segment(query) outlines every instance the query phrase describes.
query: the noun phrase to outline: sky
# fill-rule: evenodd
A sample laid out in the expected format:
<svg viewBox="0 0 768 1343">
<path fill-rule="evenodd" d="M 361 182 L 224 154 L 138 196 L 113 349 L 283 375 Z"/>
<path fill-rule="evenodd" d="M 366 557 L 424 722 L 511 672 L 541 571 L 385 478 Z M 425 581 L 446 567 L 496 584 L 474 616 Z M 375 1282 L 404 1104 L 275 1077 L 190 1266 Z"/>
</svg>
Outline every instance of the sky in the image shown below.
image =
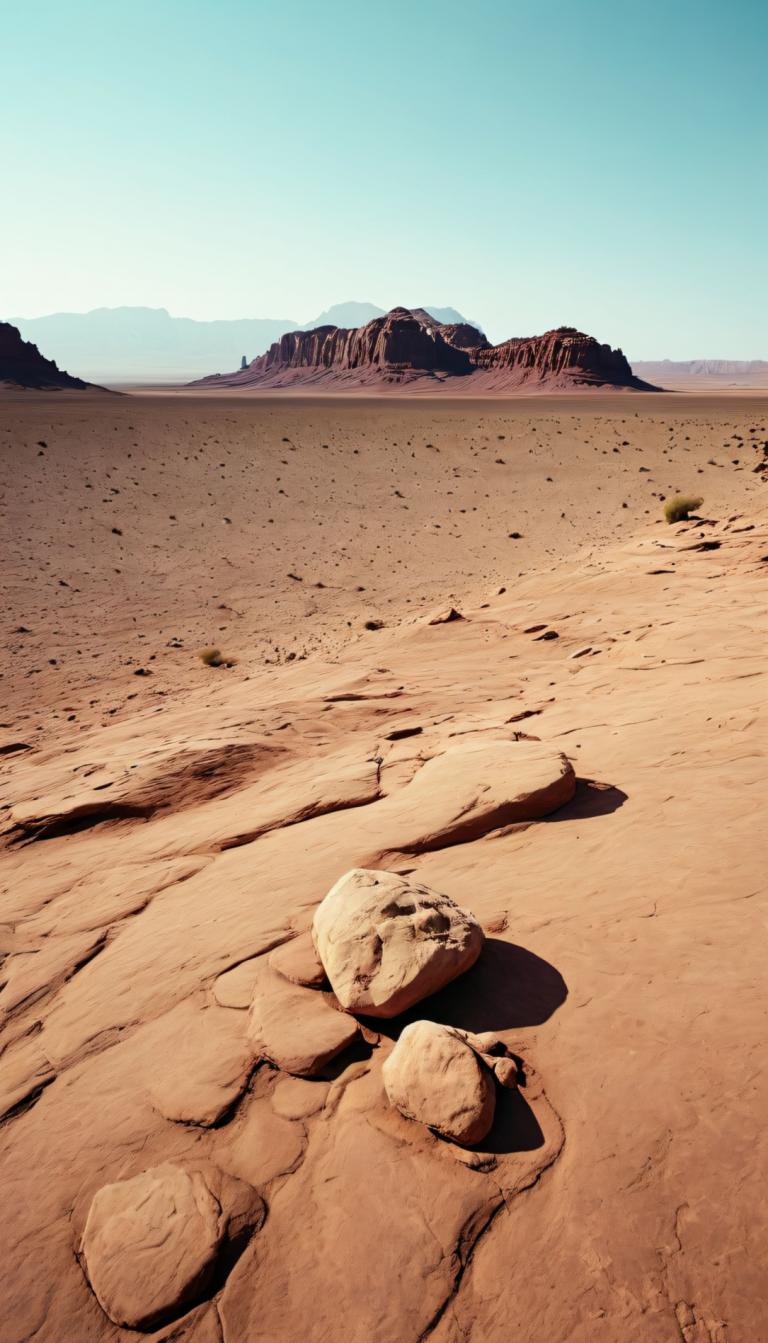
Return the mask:
<svg viewBox="0 0 768 1343">
<path fill-rule="evenodd" d="M 0 0 L 0 318 L 141 304 L 196 318 L 275 317 L 305 322 L 333 303 L 354 299 L 390 306 L 452 305 L 481 324 L 493 341 L 572 324 L 641 358 L 768 358 L 768 4 L 762 0 L 294 0 Z"/>
</svg>

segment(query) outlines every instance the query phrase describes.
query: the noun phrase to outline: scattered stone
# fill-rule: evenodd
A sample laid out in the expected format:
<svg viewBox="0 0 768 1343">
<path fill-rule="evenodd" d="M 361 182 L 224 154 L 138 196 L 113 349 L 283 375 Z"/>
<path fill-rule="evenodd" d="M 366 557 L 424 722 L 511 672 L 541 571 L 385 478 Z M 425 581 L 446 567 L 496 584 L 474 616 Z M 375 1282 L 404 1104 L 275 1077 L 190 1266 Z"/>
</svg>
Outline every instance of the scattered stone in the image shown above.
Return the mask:
<svg viewBox="0 0 768 1343">
<path fill-rule="evenodd" d="M 437 610 L 428 617 L 426 623 L 431 626 L 458 621 L 462 621 L 466 619 L 456 608 L 449 606 Z"/>
<path fill-rule="evenodd" d="M 315 912 L 312 929 L 315 945 L 338 1000 L 345 1011 L 386 1018 L 396 1016 L 447 984 L 472 966 L 480 954 L 485 936 L 473 916 L 456 905 L 450 898 L 390 872 L 354 868 L 336 883 Z"/>
<path fill-rule="evenodd" d="M 491 1074 L 464 1038 L 452 1028 L 428 1021 L 418 1021 L 406 1027 L 383 1066 L 382 1073 L 386 1092 L 389 1099 L 405 1117 L 426 1125 L 444 1137 L 465 1145 L 479 1142 L 488 1134 L 493 1122 L 495 1110 L 495 1090 Z"/>
<path fill-rule="evenodd" d="M 238 1236 L 249 1223 L 252 1230 L 263 1221 L 264 1205 L 253 1191 L 213 1169 L 187 1170 L 170 1163 L 151 1168 L 130 1179 L 102 1187 L 93 1197 L 79 1249 L 88 1279 L 103 1310 L 116 1325 L 146 1331 L 162 1325 L 202 1298 L 211 1283 L 223 1243 L 231 1234 Z"/>
<path fill-rule="evenodd" d="M 248 1035 L 256 1056 L 266 1059 L 282 1071 L 299 1076 L 310 1076 L 317 1073 L 333 1058 L 354 1043 L 359 1034 L 357 1023 L 344 1013 L 336 1010 L 325 996 L 293 985 L 265 964 L 259 971 L 248 1020 Z"/>
<path fill-rule="evenodd" d="M 491 1066 L 497 1080 L 502 1087 L 509 1089 L 515 1089 L 518 1084 L 518 1070 L 517 1065 L 513 1059 L 509 1057 L 493 1058 Z"/>
<path fill-rule="evenodd" d="M 318 957 L 310 932 L 306 931 L 290 941 L 283 944 L 272 952 L 269 957 L 269 965 L 291 983 L 314 988 L 321 987 L 326 978 L 324 969 Z"/>
<path fill-rule="evenodd" d="M 559 632 L 550 629 L 539 635 L 535 641 L 551 641 L 559 638 Z"/>
</svg>

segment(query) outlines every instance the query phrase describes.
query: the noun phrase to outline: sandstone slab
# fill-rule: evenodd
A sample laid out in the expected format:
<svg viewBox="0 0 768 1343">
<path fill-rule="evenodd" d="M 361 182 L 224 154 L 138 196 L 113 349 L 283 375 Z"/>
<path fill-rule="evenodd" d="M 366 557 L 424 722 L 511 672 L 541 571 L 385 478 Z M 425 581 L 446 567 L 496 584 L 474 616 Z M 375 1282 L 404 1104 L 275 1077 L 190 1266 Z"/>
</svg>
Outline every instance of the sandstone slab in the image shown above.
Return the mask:
<svg viewBox="0 0 768 1343">
<path fill-rule="evenodd" d="M 283 977 L 294 984 L 316 988 L 321 986 L 326 978 L 324 968 L 318 957 L 312 938 L 311 933 L 307 931 L 279 947 L 270 954 L 269 963 Z"/>
<path fill-rule="evenodd" d="M 336 883 L 314 913 L 313 939 L 337 999 L 345 1010 L 375 1017 L 392 1018 L 438 990 L 472 966 L 481 952 L 485 935 L 474 917 L 446 896 L 390 872 L 354 868 Z"/>
<path fill-rule="evenodd" d="M 81 1241 L 80 1252 L 88 1280 L 104 1312 L 116 1325 L 143 1330 L 155 1329 L 201 1299 L 213 1279 L 219 1254 L 230 1229 L 230 1218 L 218 1173 L 208 1174 L 167 1163 L 145 1170 L 131 1179 L 103 1186 L 93 1197 Z M 245 1196 L 252 1219 L 261 1220 L 264 1205 L 250 1190 Z M 248 1214 L 244 1205 L 233 1210 L 235 1223 Z M 243 1189 L 237 1191 L 243 1203 Z"/>
<path fill-rule="evenodd" d="M 326 1064 L 354 1042 L 360 1033 L 357 1022 L 331 1006 L 325 996 L 292 984 L 266 965 L 260 971 L 255 987 L 248 1020 L 248 1036 L 256 1056 L 266 1059 L 282 1071 L 298 1076 L 318 1074 Z"/>
<path fill-rule="evenodd" d="M 571 764 L 560 751 L 542 742 L 502 740 L 460 744 L 426 762 L 408 785 L 392 801 L 392 809 L 397 811 L 398 825 L 392 825 L 391 848 L 406 852 L 422 852 L 476 839 L 492 830 L 514 823 L 540 819 L 570 801 L 575 793 L 575 776 Z"/>
<path fill-rule="evenodd" d="M 486 1136 L 492 1126 L 495 1110 L 495 1086 L 490 1072 L 461 1034 L 448 1027 L 428 1021 L 418 1021 L 405 1028 L 382 1068 L 384 1084 L 389 1099 L 404 1116 L 427 1126 L 444 1137 L 463 1144 L 479 1142 Z"/>
</svg>

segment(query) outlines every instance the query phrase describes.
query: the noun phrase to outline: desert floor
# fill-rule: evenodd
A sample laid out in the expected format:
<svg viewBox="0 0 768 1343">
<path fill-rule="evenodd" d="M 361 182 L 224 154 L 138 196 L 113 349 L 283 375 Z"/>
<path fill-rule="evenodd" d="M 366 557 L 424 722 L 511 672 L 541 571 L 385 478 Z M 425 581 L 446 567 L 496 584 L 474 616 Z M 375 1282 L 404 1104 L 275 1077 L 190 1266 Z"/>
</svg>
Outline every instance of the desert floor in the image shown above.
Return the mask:
<svg viewBox="0 0 768 1343">
<path fill-rule="evenodd" d="M 1 1018 L 2 1343 L 68 1343 L 148 1337 L 197 1343 L 508 1343 L 757 1343 L 768 1337 L 765 1029 L 768 485 L 760 466 L 768 443 L 768 395 L 585 396 L 503 402 L 9 393 L 0 399 L 3 557 Z M 468 1154 L 391 1110 L 380 1082 L 391 1030 L 313 1080 L 289 1080 L 248 1053 L 245 1010 L 261 958 L 308 927 L 314 908 L 337 878 L 354 865 L 411 873 L 476 913 L 489 939 L 476 968 L 423 1007 L 422 1016 L 501 1034 L 524 1063 L 526 1085 L 504 1105 L 486 1144 Z M 94 1191 L 163 1162 L 211 1164 L 257 1190 L 267 1207 L 265 1224 L 187 1314 L 150 1336 L 113 1326 L 95 1299 L 76 1253 Z M 574 801 L 540 822 L 505 826 L 424 849 L 422 818 L 408 799 L 425 761 L 445 757 L 439 805 L 449 817 L 472 786 L 457 746 L 535 737 L 568 755 L 580 780 Z M 704 496 L 699 519 L 667 527 L 662 500 L 680 491 Z M 237 665 L 208 668 L 197 654 L 216 645 Z M 430 625 L 434 612 L 451 606 L 465 618 Z"/>
</svg>

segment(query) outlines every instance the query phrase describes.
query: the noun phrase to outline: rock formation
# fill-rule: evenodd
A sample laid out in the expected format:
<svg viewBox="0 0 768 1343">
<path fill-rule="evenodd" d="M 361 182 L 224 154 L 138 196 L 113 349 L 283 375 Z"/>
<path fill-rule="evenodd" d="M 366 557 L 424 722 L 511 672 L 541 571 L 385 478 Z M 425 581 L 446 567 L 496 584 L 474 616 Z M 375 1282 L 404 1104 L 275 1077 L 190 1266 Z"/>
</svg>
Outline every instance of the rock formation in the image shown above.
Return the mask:
<svg viewBox="0 0 768 1343">
<path fill-rule="evenodd" d="M 16 326 L 0 321 L 0 387 L 6 386 L 45 390 L 52 389 L 73 389 L 86 390 L 91 384 L 60 370 L 55 362 L 45 358 L 34 344 L 24 341 Z"/>
<path fill-rule="evenodd" d="M 523 386 L 553 390 L 595 386 L 611 386 L 641 390 L 654 390 L 635 376 L 623 353 L 567 326 L 536 337 L 509 340 L 493 347 L 480 330 L 466 322 L 440 323 L 423 308 L 408 310 L 400 306 L 358 328 L 347 329 L 329 325 L 287 333 L 248 366 L 230 374 L 216 374 L 191 385 L 206 388 L 241 387 L 264 388 L 316 387 L 331 389 L 445 384 L 468 393 L 513 391 Z"/>
<path fill-rule="evenodd" d="M 555 384 L 559 386 L 611 386 L 650 390 L 649 385 L 636 378 L 624 354 L 571 327 L 561 327 L 537 337 L 510 339 L 498 345 L 479 349 L 472 355 L 478 369 L 493 376 L 493 385 L 511 387 L 529 382 Z"/>
<path fill-rule="evenodd" d="M 392 1018 L 441 988 L 475 964 L 485 939 L 477 920 L 447 897 L 389 872 L 353 869 L 338 881 L 315 911 L 312 937 L 340 1005 L 346 1010 L 380 1018 Z"/>
</svg>

